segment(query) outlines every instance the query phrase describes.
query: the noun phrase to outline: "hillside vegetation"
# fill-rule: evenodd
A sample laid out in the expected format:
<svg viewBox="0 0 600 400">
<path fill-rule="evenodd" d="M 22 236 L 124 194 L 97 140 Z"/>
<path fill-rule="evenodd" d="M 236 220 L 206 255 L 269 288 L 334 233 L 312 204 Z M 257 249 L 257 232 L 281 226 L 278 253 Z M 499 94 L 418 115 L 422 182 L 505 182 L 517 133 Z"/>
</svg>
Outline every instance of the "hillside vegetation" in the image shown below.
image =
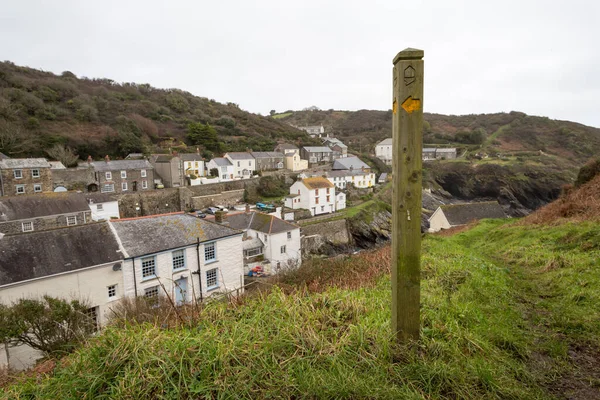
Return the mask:
<svg viewBox="0 0 600 400">
<path fill-rule="evenodd" d="M 107 329 L 45 376 L 23 378 L 6 388 L 2 398 L 76 399 L 83 398 L 381 398 L 533 399 L 566 398 L 583 399 L 598 398 L 600 375 L 597 358 L 600 354 L 600 309 L 600 271 L 597 264 L 600 254 L 600 226 L 596 223 L 568 223 L 556 226 L 518 226 L 510 221 L 488 221 L 452 237 L 426 236 L 422 268 L 422 339 L 410 347 L 393 346 L 390 331 L 390 309 L 389 246 L 355 256 L 305 263 L 298 272 L 285 276 L 272 290 L 250 296 L 235 304 L 211 304 L 202 310 L 198 324 L 167 328 L 162 324 L 132 324 Z"/>
<path fill-rule="evenodd" d="M 66 71 L 59 75 L 26 67 L 21 67 L 9 62 L 1 62 L 0 67 L 0 151 L 12 157 L 45 156 L 44 150 L 58 144 L 74 148 L 83 160 L 89 155 L 100 158 L 107 154 L 116 157 L 123 157 L 131 152 L 146 152 L 159 150 L 158 145 L 175 150 L 186 151 L 186 146 L 191 146 L 190 152 L 198 145 L 204 149 L 221 152 L 236 150 L 243 151 L 247 149 L 272 151 L 277 140 L 311 142 L 305 133 L 279 121 L 243 111 L 234 103 L 221 104 L 211 99 L 196 96 L 179 89 L 157 89 L 148 84 L 120 83 L 107 79 L 78 78 L 73 73 Z M 192 122 L 210 128 L 195 137 L 188 137 L 189 127 Z M 205 143 L 215 140 L 219 144 L 206 149 Z"/>
</svg>

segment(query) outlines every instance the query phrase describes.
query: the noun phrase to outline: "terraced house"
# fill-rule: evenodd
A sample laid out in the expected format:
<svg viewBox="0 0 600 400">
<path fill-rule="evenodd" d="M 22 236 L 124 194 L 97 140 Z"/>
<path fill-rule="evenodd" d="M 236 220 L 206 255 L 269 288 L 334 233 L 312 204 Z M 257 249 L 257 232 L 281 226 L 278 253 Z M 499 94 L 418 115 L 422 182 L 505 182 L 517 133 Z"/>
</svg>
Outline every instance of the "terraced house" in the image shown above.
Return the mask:
<svg viewBox="0 0 600 400">
<path fill-rule="evenodd" d="M 7 158 L 0 160 L 0 188 L 2 196 L 29 194 L 34 194 L 53 191 L 53 183 L 51 170 L 51 166 L 47 160 L 43 158 L 25 158 L 21 159 Z"/>
<path fill-rule="evenodd" d="M 153 189 L 154 181 L 154 169 L 148 160 L 118 160 L 112 161 L 107 155 L 103 161 L 90 162 L 90 166 L 93 168 L 95 173 L 96 187 L 90 187 L 91 191 L 99 191 L 103 193 L 124 193 L 148 190 Z"/>
</svg>

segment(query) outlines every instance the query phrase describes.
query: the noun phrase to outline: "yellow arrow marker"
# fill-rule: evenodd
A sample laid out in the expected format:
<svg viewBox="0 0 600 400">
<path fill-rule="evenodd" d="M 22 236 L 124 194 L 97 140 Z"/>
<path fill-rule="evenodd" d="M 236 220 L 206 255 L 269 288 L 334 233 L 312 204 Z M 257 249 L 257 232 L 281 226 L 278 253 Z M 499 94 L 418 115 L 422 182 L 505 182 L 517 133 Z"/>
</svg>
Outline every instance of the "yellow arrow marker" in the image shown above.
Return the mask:
<svg viewBox="0 0 600 400">
<path fill-rule="evenodd" d="M 419 110 L 421 107 L 421 101 L 418 99 L 413 99 L 410 95 L 401 105 L 401 106 L 406 112 L 410 114 L 414 111 Z"/>
<path fill-rule="evenodd" d="M 394 99 L 393 104 L 393 109 L 392 107 L 393 113 L 394 114 L 398 113 L 397 112 L 397 103 L 396 99 Z"/>
</svg>

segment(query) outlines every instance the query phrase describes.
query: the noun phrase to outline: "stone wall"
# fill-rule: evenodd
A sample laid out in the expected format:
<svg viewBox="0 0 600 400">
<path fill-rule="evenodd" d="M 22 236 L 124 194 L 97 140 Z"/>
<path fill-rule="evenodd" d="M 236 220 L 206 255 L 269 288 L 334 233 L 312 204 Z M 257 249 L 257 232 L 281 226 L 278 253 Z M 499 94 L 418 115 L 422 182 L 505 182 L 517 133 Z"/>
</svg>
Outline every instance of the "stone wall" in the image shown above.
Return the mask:
<svg viewBox="0 0 600 400">
<path fill-rule="evenodd" d="M 228 207 L 236 204 L 242 201 L 244 196 L 244 189 L 238 189 L 236 190 L 226 191 L 219 194 L 213 194 L 209 195 L 199 196 L 192 197 L 192 207 L 197 210 L 206 208 L 212 205 L 222 205 Z"/>
<path fill-rule="evenodd" d="M 95 183 L 94 168 L 68 168 L 70 169 L 58 170 L 52 170 L 52 174 L 54 187 L 63 186 L 69 190 L 79 190 L 87 193 L 88 184 Z"/>
<path fill-rule="evenodd" d="M 181 207 L 180 202 L 179 189 L 174 188 L 170 189 L 155 190 L 144 192 L 139 192 L 122 194 L 119 199 L 119 210 L 121 218 L 130 218 L 134 217 L 168 213 L 180 211 L 185 211 Z"/>
<path fill-rule="evenodd" d="M 43 192 L 53 192 L 52 177 L 50 168 L 15 168 L 13 169 L 2 169 L 0 170 L 2 186 L 2 195 L 10 196 L 20 194 L 31 194 Z M 21 170 L 21 178 L 15 178 L 14 173 L 15 170 Z M 36 169 L 39 173 L 39 177 L 34 177 L 31 172 Z M 19 193 L 17 192 L 17 186 L 22 187 L 25 192 Z M 39 185 L 41 190 L 35 192 L 35 185 Z"/>
<path fill-rule="evenodd" d="M 300 227 L 303 236 L 308 236 L 319 235 L 329 242 L 336 245 L 344 245 L 349 244 L 351 240 L 351 236 L 348 231 L 345 218 L 340 220 L 328 221 Z"/>
<path fill-rule="evenodd" d="M 15 221 L 4 222 L 0 223 L 0 232 L 6 234 L 15 234 L 23 232 L 22 222 L 33 222 L 33 231 L 42 231 L 67 226 L 67 216 L 76 216 L 77 221 L 77 225 L 93 222 L 91 215 L 91 211 L 84 211 L 86 212 L 72 213 L 38 218 Z"/>
</svg>

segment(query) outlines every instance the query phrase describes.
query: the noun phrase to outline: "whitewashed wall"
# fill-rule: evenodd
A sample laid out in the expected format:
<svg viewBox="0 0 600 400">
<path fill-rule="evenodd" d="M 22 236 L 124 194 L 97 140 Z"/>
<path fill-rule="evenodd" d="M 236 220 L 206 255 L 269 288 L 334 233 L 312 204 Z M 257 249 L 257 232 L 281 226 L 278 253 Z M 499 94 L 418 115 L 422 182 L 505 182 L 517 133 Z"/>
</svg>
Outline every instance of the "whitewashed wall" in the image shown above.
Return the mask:
<svg viewBox="0 0 600 400">
<path fill-rule="evenodd" d="M 118 201 L 109 201 L 111 202 L 93 203 L 88 205 L 91 211 L 92 217 L 94 221 L 110 220 L 112 218 L 120 218 L 119 210 Z M 103 210 L 98 210 L 98 204 L 101 204 Z"/>
</svg>

